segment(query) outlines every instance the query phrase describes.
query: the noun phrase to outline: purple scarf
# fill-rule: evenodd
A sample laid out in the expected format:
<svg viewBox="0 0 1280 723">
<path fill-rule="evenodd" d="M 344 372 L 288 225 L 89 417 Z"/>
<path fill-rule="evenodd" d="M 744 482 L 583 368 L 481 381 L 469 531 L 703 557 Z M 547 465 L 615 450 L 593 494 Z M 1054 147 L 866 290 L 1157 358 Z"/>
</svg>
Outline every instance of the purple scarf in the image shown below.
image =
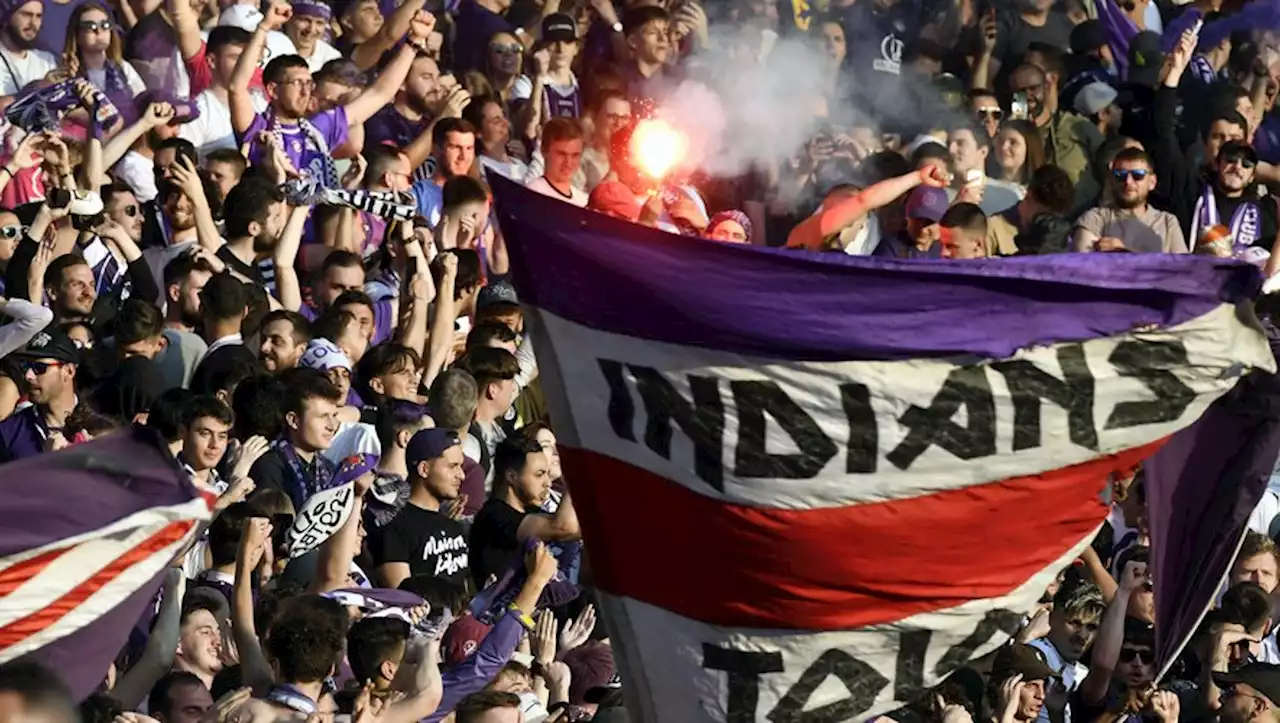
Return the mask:
<svg viewBox="0 0 1280 723">
<path fill-rule="evenodd" d="M 290 494 L 296 509 L 301 510 L 309 498 L 316 493 L 335 486 L 335 467 L 317 451 L 313 458 L 314 474 L 308 473 L 306 466 L 298 456 L 292 444 L 282 437 L 276 441 L 274 446 L 284 461 L 292 479 L 292 483 L 286 491 Z"/>
</svg>

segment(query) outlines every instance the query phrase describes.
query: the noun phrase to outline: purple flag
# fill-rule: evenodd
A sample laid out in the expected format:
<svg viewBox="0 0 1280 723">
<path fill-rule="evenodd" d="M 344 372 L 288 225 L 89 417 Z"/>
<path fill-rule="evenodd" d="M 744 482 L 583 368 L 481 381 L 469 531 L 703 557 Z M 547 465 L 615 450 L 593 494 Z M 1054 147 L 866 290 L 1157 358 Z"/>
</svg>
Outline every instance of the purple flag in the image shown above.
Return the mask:
<svg viewBox="0 0 1280 723">
<path fill-rule="evenodd" d="M 1248 518 L 1264 492 L 1280 449 L 1280 377 L 1257 370 L 1213 404 L 1195 424 L 1178 432 L 1145 465 L 1155 587 L 1157 652 L 1161 674 L 1172 664 L 1212 604 L 1235 557 L 1246 528 Z"/>
</svg>

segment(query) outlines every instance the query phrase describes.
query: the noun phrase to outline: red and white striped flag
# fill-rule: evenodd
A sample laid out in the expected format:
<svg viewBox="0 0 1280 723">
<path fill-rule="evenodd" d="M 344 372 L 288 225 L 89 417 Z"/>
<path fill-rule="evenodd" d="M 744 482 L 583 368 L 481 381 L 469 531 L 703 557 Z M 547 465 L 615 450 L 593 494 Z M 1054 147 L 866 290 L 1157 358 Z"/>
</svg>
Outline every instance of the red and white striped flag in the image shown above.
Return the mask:
<svg viewBox="0 0 1280 723">
<path fill-rule="evenodd" d="M 1274 370 L 1275 360 L 1243 301 L 1257 289 L 1256 272 L 1241 265 L 1166 255 L 1073 255 L 979 262 L 898 262 L 732 246 L 672 236 L 575 209 L 494 181 L 497 202 L 562 457 L 582 525 L 593 577 L 601 591 L 633 721 L 862 720 L 901 705 L 970 660 L 1005 643 L 1054 577 L 1086 547 L 1105 517 L 1109 472 L 1139 462 L 1254 368 Z"/>
<path fill-rule="evenodd" d="M 90 694 L 106 676 L 107 670 L 154 598 L 163 574 L 196 529 L 198 522 L 209 517 L 209 504 L 150 430 L 137 429 L 105 437 L 55 453 L 35 456 L 0 467 L 0 663 L 28 655 L 56 671 L 80 698 Z"/>
</svg>

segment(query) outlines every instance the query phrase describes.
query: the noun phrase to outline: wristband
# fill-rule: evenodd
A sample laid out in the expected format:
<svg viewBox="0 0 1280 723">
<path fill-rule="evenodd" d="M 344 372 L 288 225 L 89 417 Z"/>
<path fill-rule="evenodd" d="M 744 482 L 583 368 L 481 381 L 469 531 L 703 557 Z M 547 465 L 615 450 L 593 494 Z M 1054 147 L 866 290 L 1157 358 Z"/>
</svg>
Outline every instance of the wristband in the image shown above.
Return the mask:
<svg viewBox="0 0 1280 723">
<path fill-rule="evenodd" d="M 514 615 L 515 617 L 528 632 L 534 632 L 536 625 L 532 618 L 527 614 L 522 611 L 513 603 L 508 606 L 508 611 Z"/>
</svg>

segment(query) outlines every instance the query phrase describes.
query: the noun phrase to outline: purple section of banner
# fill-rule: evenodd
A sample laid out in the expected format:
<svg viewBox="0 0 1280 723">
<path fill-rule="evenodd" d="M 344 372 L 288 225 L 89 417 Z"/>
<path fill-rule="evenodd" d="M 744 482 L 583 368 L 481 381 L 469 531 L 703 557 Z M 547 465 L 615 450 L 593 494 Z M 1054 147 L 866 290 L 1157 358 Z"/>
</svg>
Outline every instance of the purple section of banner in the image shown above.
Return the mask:
<svg viewBox="0 0 1280 723">
<path fill-rule="evenodd" d="M 111 435 L 52 454 L 36 455 L 0 466 L 0 500 L 0 557 L 45 546 L 66 538 L 104 527 L 132 514 L 149 508 L 184 504 L 198 496 L 198 492 L 167 450 L 153 446 L 154 431 L 136 427 L 133 432 Z"/>
<path fill-rule="evenodd" d="M 1197 422 L 1174 435 L 1156 455 L 1146 462 L 1146 495 L 1151 530 L 1153 574 L 1155 583 L 1157 658 L 1163 670 L 1194 632 L 1204 612 L 1211 606 L 1233 559 L 1249 517 L 1264 492 L 1280 449 L 1280 376 L 1254 371 L 1223 397 L 1214 403 Z"/>
<path fill-rule="evenodd" d="M 591 328 L 652 340 L 778 359 L 805 360 L 890 360 L 968 355 L 1002 359 L 1024 347 L 1110 336 L 1148 325 L 1169 326 L 1190 320 L 1222 304 L 1237 302 L 1255 295 L 1261 278 L 1253 266 L 1208 258 L 1159 254 L 1072 254 L 978 261 L 904 261 L 732 245 L 672 235 L 577 208 L 491 176 L 498 217 L 510 252 L 515 283 L 523 301 Z"/>
<path fill-rule="evenodd" d="M 129 431 L 116 433 L 55 453 L 34 456 L 0 467 L 0 489 L 3 493 L 0 515 L 0 556 L 8 556 L 101 528 L 124 517 L 151 508 L 184 504 L 196 498 L 198 493 L 154 430 L 136 427 Z M 70 687 L 79 700 L 97 689 L 146 606 L 153 601 L 163 576 L 163 570 L 115 606 L 79 630 L 46 644 L 25 656 L 50 666 Z"/>
</svg>

